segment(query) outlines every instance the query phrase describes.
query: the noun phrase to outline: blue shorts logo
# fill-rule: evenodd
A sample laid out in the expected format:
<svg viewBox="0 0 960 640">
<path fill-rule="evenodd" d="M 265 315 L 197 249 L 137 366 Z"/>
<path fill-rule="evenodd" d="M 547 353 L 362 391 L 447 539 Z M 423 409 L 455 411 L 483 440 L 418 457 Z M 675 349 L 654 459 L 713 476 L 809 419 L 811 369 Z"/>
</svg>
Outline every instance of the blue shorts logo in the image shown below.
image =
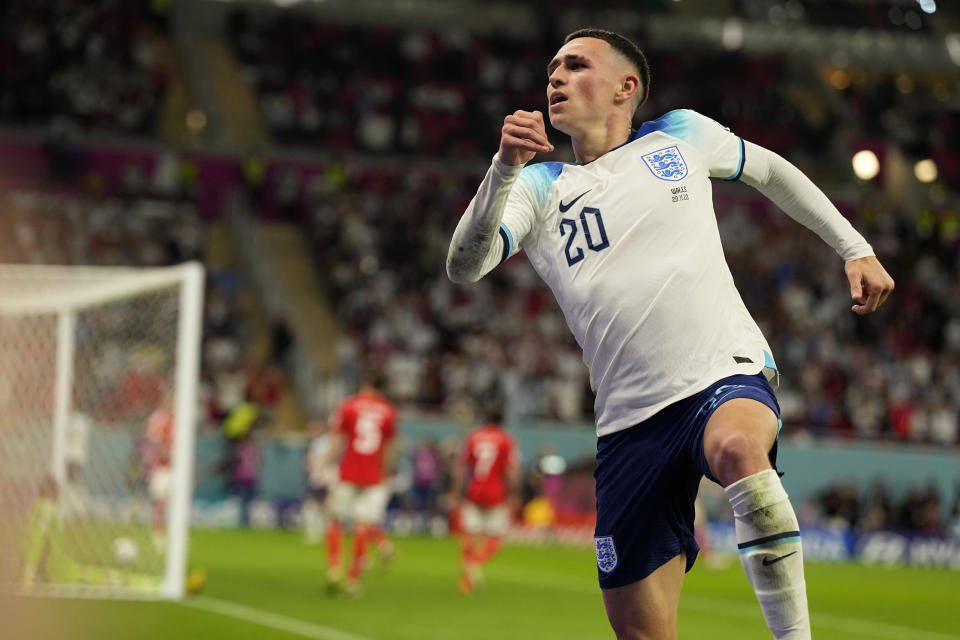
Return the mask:
<svg viewBox="0 0 960 640">
<path fill-rule="evenodd" d="M 688 173 L 688 168 L 677 146 L 672 146 L 649 153 L 642 156 L 643 160 L 651 171 L 657 178 L 669 181 L 679 181 L 686 177 Z"/>
<path fill-rule="evenodd" d="M 612 535 L 611 536 L 595 537 L 595 543 L 598 568 L 604 573 L 609 574 L 618 566 L 618 559 Z"/>
</svg>

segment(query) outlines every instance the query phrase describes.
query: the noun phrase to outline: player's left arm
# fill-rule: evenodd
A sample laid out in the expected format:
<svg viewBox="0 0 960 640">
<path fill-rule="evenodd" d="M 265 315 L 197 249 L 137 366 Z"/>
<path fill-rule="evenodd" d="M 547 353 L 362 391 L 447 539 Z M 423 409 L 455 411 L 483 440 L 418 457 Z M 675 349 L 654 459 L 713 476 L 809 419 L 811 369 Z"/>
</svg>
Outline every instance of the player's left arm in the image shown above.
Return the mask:
<svg viewBox="0 0 960 640">
<path fill-rule="evenodd" d="M 541 184 L 534 176 L 537 172 L 519 165 L 515 166 L 504 163 L 497 154 L 493 160 L 476 194 L 459 220 L 450 243 L 446 265 L 448 277 L 456 283 L 474 283 L 518 251 L 535 220 Z"/>
<path fill-rule="evenodd" d="M 851 309 L 861 316 L 875 311 L 894 289 L 894 281 L 877 259 L 872 248 L 863 237 L 837 209 L 817 186 L 795 166 L 777 154 L 758 145 L 743 140 L 742 181 L 755 188 L 776 204 L 792 218 L 816 233 L 839 254 L 845 262 L 845 271 L 849 281 L 851 297 L 855 303 Z"/>
</svg>

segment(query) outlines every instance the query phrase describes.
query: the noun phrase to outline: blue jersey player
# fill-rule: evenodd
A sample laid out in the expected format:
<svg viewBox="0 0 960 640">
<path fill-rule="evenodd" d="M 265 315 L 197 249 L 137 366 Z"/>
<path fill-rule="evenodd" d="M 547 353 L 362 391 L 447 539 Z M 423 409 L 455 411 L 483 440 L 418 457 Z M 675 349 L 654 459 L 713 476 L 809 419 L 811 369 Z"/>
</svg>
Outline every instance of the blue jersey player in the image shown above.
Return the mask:
<svg viewBox="0 0 960 640">
<path fill-rule="evenodd" d="M 618 638 L 674 639 L 681 584 L 699 550 L 694 538 L 694 502 L 700 478 L 705 475 L 723 486 L 734 510 L 741 562 L 776 639 L 810 639 L 801 545 L 795 514 L 774 467 L 780 411 L 770 383 L 776 384 L 776 366 L 768 344 L 740 298 L 723 255 L 711 194 L 711 178 L 750 184 L 833 247 L 844 262 L 855 314 L 873 313 L 895 286 L 868 244 L 809 179 L 781 156 L 742 139 L 708 118 L 689 110 L 672 111 L 632 131 L 631 118 L 650 90 L 650 74 L 644 55 L 632 42 L 613 32 L 588 29 L 571 33 L 547 67 L 549 118 L 554 127 L 570 136 L 577 163 L 526 164 L 538 153 L 552 151 L 540 111 L 517 111 L 504 119 L 499 152 L 453 234 L 446 271 L 455 282 L 474 282 L 521 249 L 552 290 L 582 351 L 594 390 L 598 443 L 596 485 L 598 509 L 595 539 L 599 579 L 608 618 Z"/>
</svg>

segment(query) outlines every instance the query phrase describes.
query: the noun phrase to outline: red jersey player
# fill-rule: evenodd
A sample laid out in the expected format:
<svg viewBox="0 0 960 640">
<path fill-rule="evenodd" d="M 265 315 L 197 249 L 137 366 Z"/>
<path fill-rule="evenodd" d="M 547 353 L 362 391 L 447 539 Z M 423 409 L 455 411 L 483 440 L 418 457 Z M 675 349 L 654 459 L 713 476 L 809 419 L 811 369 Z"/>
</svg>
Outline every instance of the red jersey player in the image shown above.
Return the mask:
<svg viewBox="0 0 960 640">
<path fill-rule="evenodd" d="M 459 584 L 463 593 L 470 593 L 478 581 L 482 580 L 482 565 L 495 554 L 509 525 L 510 509 L 518 484 L 520 464 L 519 450 L 514 440 L 502 427 L 503 412 L 501 403 L 493 403 L 486 410 L 486 423 L 468 434 L 454 469 L 451 490 L 453 508 L 458 506 L 463 485 L 466 480 L 466 500 L 460 508 L 461 528 L 462 567 Z"/>
<path fill-rule="evenodd" d="M 393 449 L 392 444 L 396 427 L 396 410 L 381 393 L 382 380 L 377 374 L 364 379 L 357 394 L 346 399 L 339 405 L 331 419 L 332 440 L 327 453 L 326 461 L 333 460 L 342 453 L 339 468 L 339 480 L 331 494 L 331 521 L 327 531 L 328 586 L 338 589 L 344 581 L 341 563 L 342 524 L 349 519 L 353 524 L 354 541 L 353 556 L 344 588 L 355 595 L 360 593 L 359 579 L 363 570 L 367 543 L 375 542 L 384 562 L 393 556 L 393 547 L 381 527 L 389 495 L 383 472 L 392 464 Z"/>
</svg>

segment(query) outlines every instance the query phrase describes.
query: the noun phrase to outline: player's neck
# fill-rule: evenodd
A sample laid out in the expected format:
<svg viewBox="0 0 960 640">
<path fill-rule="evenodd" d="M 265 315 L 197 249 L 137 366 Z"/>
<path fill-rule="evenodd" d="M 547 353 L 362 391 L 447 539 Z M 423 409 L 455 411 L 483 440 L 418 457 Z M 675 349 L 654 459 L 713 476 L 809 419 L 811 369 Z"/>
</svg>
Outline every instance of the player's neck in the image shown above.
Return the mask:
<svg viewBox="0 0 960 640">
<path fill-rule="evenodd" d="M 578 163 L 588 163 L 600 157 L 609 151 L 627 142 L 631 133 L 630 121 L 612 123 L 600 123 L 595 127 L 587 130 L 576 136 L 571 138 L 575 157 Z"/>
</svg>

